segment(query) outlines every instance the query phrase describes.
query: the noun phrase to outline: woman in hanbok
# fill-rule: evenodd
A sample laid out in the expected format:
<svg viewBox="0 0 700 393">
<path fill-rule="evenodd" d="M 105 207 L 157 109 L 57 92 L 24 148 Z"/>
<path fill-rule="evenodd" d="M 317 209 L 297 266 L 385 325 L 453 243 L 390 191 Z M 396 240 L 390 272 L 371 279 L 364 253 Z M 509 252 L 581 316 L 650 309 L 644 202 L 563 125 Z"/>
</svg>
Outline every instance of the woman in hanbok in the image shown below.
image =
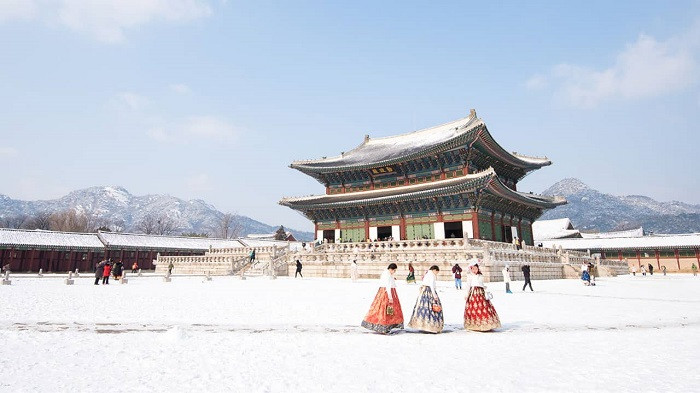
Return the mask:
<svg viewBox="0 0 700 393">
<path fill-rule="evenodd" d="M 361 324 L 361 326 L 374 331 L 385 334 L 389 333 L 393 329 L 403 329 L 404 325 L 404 320 L 402 310 L 396 290 L 395 281 L 393 275 L 397 269 L 397 265 L 392 262 L 382 274 L 380 278 L 380 286 L 367 314 Z"/>
<path fill-rule="evenodd" d="M 466 330 L 483 331 L 489 331 L 501 327 L 499 318 L 489 298 L 487 298 L 484 286 L 484 280 L 477 261 L 473 261 L 469 266 L 471 273 L 469 277 L 469 295 L 465 298 L 466 302 L 464 316 L 464 326 Z"/>
<path fill-rule="evenodd" d="M 419 294 L 408 327 L 426 332 L 439 333 L 443 330 L 444 324 L 444 318 L 441 303 L 436 291 L 437 274 L 440 268 L 436 265 L 433 265 L 423 278 L 422 284 L 419 290 Z"/>
<path fill-rule="evenodd" d="M 406 278 L 406 280 L 408 284 L 413 283 L 415 283 L 415 270 L 411 262 L 408 266 L 409 273 Z"/>
</svg>

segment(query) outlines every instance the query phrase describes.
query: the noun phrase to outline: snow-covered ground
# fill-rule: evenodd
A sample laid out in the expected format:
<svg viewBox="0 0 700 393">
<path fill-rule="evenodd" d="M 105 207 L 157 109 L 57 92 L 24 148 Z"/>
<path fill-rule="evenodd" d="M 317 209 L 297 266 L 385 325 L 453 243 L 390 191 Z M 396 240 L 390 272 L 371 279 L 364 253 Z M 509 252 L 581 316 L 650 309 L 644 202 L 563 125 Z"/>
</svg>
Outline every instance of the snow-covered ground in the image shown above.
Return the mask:
<svg viewBox="0 0 700 393">
<path fill-rule="evenodd" d="M 504 327 L 493 333 L 466 332 L 462 327 L 465 291 L 456 291 L 450 282 L 440 282 L 440 294 L 446 315 L 446 331 L 438 335 L 406 331 L 384 337 L 359 327 L 377 289 L 372 279 L 354 283 L 344 279 L 255 278 L 243 281 L 230 277 L 215 277 L 205 284 L 200 277 L 174 277 L 170 284 L 157 277 L 132 277 L 127 285 L 94 286 L 90 277 L 80 277 L 74 286 L 63 285 L 63 277 L 13 277 L 12 286 L 0 286 L 0 391 L 218 391 L 289 392 L 312 391 L 334 392 L 489 391 L 697 391 L 700 381 L 700 277 L 656 275 L 599 279 L 597 287 L 584 287 L 579 280 L 534 281 L 535 293 L 521 292 L 518 282 L 513 283 L 514 295 L 505 295 L 502 282 L 488 285 Z M 398 281 L 398 292 L 407 323 L 419 287 Z"/>
</svg>

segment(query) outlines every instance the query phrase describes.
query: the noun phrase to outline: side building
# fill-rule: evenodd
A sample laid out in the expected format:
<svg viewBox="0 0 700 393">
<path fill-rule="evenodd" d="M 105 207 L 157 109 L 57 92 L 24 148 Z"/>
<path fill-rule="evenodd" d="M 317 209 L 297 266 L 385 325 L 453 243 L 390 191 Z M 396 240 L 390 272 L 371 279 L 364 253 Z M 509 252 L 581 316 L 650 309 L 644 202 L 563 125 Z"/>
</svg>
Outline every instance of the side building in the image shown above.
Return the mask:
<svg viewBox="0 0 700 393">
<path fill-rule="evenodd" d="M 337 157 L 294 162 L 289 166 L 316 179 L 325 187 L 325 194 L 305 197 L 283 198 L 279 203 L 299 211 L 315 224 L 316 241 L 335 242 L 356 242 L 394 239 L 400 240 L 466 238 L 508 242 L 517 236 L 527 245 L 533 245 L 532 223 L 546 210 L 566 203 L 565 198 L 544 196 L 518 191 L 517 183 L 530 172 L 552 163 L 546 158 L 530 157 L 508 152 L 494 140 L 483 121 L 472 110 L 468 117 L 437 126 L 401 135 L 373 139 L 367 135 L 358 147 Z"/>
</svg>

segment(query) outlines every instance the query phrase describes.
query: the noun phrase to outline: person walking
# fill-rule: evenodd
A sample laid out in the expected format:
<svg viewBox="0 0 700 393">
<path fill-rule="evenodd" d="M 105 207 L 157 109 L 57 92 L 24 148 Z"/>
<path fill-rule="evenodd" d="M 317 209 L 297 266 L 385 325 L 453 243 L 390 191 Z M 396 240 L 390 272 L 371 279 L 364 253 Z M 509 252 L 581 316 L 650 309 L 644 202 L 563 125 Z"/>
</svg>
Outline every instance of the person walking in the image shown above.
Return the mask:
<svg viewBox="0 0 700 393">
<path fill-rule="evenodd" d="M 354 259 L 351 264 L 350 269 L 350 273 L 352 282 L 356 282 L 358 278 L 358 268 L 357 261 L 358 260 Z"/>
<path fill-rule="evenodd" d="M 254 249 L 252 249 L 249 254 L 249 263 L 253 263 L 255 261 L 256 255 L 256 250 Z"/>
<path fill-rule="evenodd" d="M 466 301 L 464 315 L 464 328 L 468 330 L 477 331 L 489 331 L 501 327 L 500 319 L 485 290 L 484 280 L 477 261 L 474 261 L 469 264 L 469 269 L 471 273 L 468 277 L 469 287 L 468 296 L 464 297 Z"/>
<path fill-rule="evenodd" d="M 103 279 L 102 281 L 103 285 L 109 285 L 109 280 L 110 274 L 112 267 L 112 265 L 111 260 L 104 265 L 103 274 Z"/>
<path fill-rule="evenodd" d="M 412 264 L 413 263 L 409 263 L 408 268 L 409 272 L 406 278 L 407 283 L 409 284 L 414 283 L 416 282 L 415 277 L 415 270 Z"/>
<path fill-rule="evenodd" d="M 456 289 L 461 290 L 462 288 L 461 275 L 462 269 L 457 262 L 452 268 L 452 273 L 454 274 L 455 284 Z"/>
<path fill-rule="evenodd" d="M 295 279 L 297 276 L 297 274 L 303 278 L 302 271 L 302 265 L 299 259 L 296 260 L 296 264 Z"/>
<path fill-rule="evenodd" d="M 525 283 L 524 283 L 522 291 L 525 291 L 525 289 L 529 284 L 531 291 L 534 291 L 532 287 L 530 275 L 530 265 L 526 264 L 524 264 L 521 268 L 521 269 L 523 273 Z"/>
<path fill-rule="evenodd" d="M 104 260 L 96 264 L 95 271 L 95 280 L 94 285 L 99 285 L 99 281 L 103 278 L 104 268 L 107 262 L 108 261 Z"/>
<path fill-rule="evenodd" d="M 380 277 L 378 290 L 368 312 L 362 322 L 361 326 L 370 330 L 384 334 L 388 334 L 393 329 L 404 329 L 404 319 L 399 299 L 396 290 L 395 280 L 393 276 L 397 269 L 396 263 L 390 263 Z"/>
<path fill-rule="evenodd" d="M 432 265 L 424 277 L 419 292 L 408 327 L 419 330 L 432 333 L 439 333 L 443 330 L 444 324 L 444 318 L 441 303 L 436 290 L 437 273 L 440 271 L 438 265 Z"/>
<path fill-rule="evenodd" d="M 510 289 L 510 284 L 511 280 L 509 270 L 509 265 L 505 265 L 502 271 L 503 280 L 505 284 L 506 292 L 508 294 L 512 294 L 512 292 Z"/>
</svg>

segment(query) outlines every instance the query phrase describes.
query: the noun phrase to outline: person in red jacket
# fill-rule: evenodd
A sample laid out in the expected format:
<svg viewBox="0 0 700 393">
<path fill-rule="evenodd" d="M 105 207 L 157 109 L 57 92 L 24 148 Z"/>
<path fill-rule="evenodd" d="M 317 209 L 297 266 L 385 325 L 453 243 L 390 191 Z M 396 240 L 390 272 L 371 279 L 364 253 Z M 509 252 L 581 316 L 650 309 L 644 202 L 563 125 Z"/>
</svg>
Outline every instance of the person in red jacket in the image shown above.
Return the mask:
<svg viewBox="0 0 700 393">
<path fill-rule="evenodd" d="M 112 262 L 110 260 L 106 265 L 105 263 L 103 274 L 103 282 L 102 280 L 103 285 L 108 285 L 109 283 L 109 279 L 112 266 Z"/>
</svg>

